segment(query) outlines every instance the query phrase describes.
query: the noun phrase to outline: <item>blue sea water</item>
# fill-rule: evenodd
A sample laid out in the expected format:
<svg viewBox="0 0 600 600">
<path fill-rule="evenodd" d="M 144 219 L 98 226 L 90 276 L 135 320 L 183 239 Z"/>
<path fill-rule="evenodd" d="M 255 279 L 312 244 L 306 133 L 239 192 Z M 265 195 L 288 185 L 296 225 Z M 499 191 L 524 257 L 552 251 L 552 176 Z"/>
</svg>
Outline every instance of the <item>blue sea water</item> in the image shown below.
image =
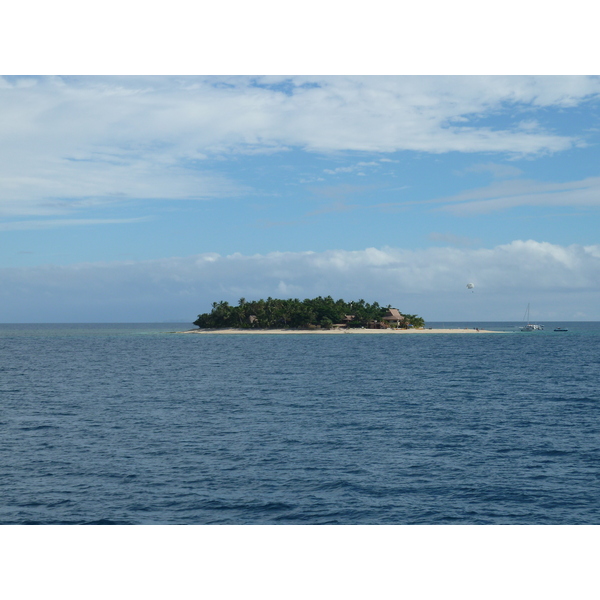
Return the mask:
<svg viewBox="0 0 600 600">
<path fill-rule="evenodd" d="M 549 323 L 543 332 L 522 333 L 511 323 L 427 323 L 431 327 L 477 327 L 499 330 L 504 334 L 436 335 L 264 335 L 256 336 L 176 335 L 170 332 L 192 328 L 189 324 L 0 325 L 0 524 L 600 524 L 600 323 Z M 558 324 L 570 329 L 566 334 L 553 332 Z"/>
</svg>

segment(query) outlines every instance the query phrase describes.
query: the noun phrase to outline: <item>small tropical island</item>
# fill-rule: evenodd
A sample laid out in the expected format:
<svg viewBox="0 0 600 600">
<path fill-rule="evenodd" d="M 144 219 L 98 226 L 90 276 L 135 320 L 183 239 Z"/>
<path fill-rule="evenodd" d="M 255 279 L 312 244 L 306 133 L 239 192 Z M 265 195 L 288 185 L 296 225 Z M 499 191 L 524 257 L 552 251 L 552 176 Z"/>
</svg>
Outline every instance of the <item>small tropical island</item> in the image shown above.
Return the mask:
<svg viewBox="0 0 600 600">
<path fill-rule="evenodd" d="M 377 302 L 370 304 L 363 300 L 347 302 L 342 299 L 334 300 L 331 296 L 319 297 L 312 299 L 274 299 L 270 297 L 265 300 L 248 301 L 244 298 L 240 299 L 236 307 L 224 301 L 212 303 L 212 312 L 199 315 L 194 324 L 202 329 L 223 329 L 227 328 L 272 330 L 277 329 L 312 330 L 355 329 L 361 328 L 370 329 L 396 329 L 423 328 L 425 324 L 424 319 L 416 315 L 403 314 L 390 305 L 382 306 Z"/>
<path fill-rule="evenodd" d="M 426 328 L 424 319 L 416 315 L 402 313 L 391 305 L 383 306 L 376 302 L 369 304 L 364 299 L 348 302 L 342 299 L 334 300 L 331 296 L 319 297 L 312 299 L 276 299 L 269 297 L 265 300 L 248 301 L 244 298 L 240 299 L 237 306 L 232 305 L 225 301 L 213 302 L 211 312 L 200 314 L 194 323 L 199 329 L 176 332 L 194 334 L 351 334 L 385 333 L 390 334 L 415 333 L 500 333 L 473 327 L 469 328 L 440 329 Z"/>
</svg>

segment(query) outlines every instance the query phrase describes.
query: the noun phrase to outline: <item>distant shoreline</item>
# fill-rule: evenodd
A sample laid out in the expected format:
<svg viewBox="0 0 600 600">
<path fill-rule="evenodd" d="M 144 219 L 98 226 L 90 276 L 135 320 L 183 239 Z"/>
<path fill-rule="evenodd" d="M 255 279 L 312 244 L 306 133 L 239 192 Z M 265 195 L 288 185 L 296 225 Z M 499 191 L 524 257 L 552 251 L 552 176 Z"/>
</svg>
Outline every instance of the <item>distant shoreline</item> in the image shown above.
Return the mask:
<svg viewBox="0 0 600 600">
<path fill-rule="evenodd" d="M 381 334 L 392 335 L 417 334 L 466 334 L 489 333 L 504 333 L 504 332 L 472 328 L 416 329 L 362 329 L 364 328 L 307 330 L 295 329 L 238 329 L 234 328 L 216 329 L 206 328 L 175 332 L 181 334 L 245 334 L 256 335 L 273 334 L 302 335 L 306 334 L 329 335 Z"/>
</svg>

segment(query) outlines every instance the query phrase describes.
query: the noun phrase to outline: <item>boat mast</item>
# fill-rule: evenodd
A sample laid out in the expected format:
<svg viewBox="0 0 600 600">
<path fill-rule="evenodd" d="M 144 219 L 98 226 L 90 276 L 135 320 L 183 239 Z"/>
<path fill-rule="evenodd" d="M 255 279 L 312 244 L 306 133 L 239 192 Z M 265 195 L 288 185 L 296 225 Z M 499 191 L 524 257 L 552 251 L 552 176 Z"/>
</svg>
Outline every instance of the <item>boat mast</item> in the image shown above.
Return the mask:
<svg viewBox="0 0 600 600">
<path fill-rule="evenodd" d="M 529 325 L 530 315 L 529 316 L 530 308 L 530 303 L 528 303 L 525 315 L 523 320 L 526 321 L 527 325 Z"/>
</svg>

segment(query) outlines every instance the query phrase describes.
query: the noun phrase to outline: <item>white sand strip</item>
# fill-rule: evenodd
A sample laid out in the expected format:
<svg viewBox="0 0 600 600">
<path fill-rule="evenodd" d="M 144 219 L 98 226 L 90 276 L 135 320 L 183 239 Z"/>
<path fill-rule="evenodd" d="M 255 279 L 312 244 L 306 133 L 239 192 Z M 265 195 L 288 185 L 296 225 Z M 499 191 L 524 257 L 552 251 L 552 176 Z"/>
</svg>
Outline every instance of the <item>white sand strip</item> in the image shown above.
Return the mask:
<svg viewBox="0 0 600 600">
<path fill-rule="evenodd" d="M 312 334 L 323 335 L 341 335 L 374 334 L 398 335 L 411 334 L 466 334 L 489 333 L 505 333 L 503 332 L 472 328 L 459 328 L 433 329 L 429 328 L 419 329 L 364 329 L 360 328 L 321 330 L 302 330 L 280 329 L 245 329 L 227 328 L 225 329 L 197 329 L 186 331 L 177 332 L 175 333 L 194 334 L 238 334 L 247 335 L 276 334 L 297 335 Z"/>
</svg>

